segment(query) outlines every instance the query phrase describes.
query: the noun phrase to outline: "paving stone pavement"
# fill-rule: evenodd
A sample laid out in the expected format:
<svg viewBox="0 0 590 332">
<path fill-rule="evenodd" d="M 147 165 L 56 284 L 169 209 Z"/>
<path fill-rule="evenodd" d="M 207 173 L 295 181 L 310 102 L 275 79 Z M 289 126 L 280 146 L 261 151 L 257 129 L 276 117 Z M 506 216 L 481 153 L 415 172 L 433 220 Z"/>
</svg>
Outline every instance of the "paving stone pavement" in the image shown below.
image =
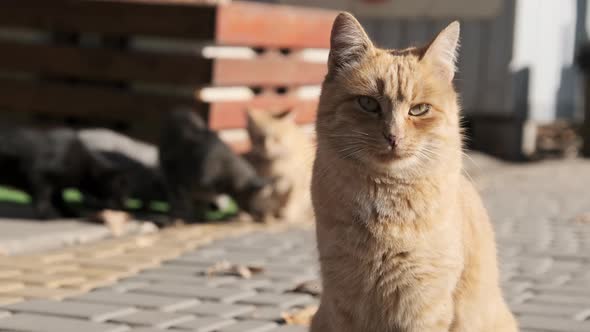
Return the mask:
<svg viewBox="0 0 590 332">
<path fill-rule="evenodd" d="M 318 303 L 318 268 L 312 227 L 287 228 L 236 227 L 227 225 L 218 227 L 207 226 L 166 230 L 158 234 L 106 241 L 59 251 L 23 257 L 0 259 L 0 300 L 9 303 L 0 307 L 0 331 L 61 332 L 79 331 L 102 332 L 130 331 L 135 332 L 180 331 L 241 332 L 303 332 L 307 327 L 294 324 L 305 322 Z M 467 169 L 482 193 L 496 227 L 504 293 L 519 321 L 523 332 L 590 332 L 590 218 L 583 217 L 590 211 L 590 161 L 574 160 L 523 165 L 490 164 L 477 158 Z"/>
<path fill-rule="evenodd" d="M 21 254 L 31 252 L 53 249 L 75 244 L 93 242 L 114 236 L 112 232 L 107 226 L 72 219 L 56 220 L 49 222 L 45 222 L 31 219 L 9 218 L 2 217 L 0 220 L 0 255 L 5 254 Z M 133 222 L 126 225 L 124 230 L 125 234 L 137 234 L 143 231 L 141 222 Z M 4 216 L 6 212 L 6 204 L 0 202 L 0 208 Z"/>
</svg>

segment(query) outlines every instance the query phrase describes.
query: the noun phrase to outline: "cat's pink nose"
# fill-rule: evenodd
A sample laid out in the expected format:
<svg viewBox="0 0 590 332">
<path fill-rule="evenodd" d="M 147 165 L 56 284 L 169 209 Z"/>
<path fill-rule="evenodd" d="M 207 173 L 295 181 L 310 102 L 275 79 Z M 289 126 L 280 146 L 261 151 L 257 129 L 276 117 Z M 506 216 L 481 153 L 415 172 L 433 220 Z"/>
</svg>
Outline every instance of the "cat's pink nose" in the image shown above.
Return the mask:
<svg viewBox="0 0 590 332">
<path fill-rule="evenodd" d="M 384 134 L 384 136 L 391 148 L 395 148 L 399 143 L 399 139 L 396 135 L 390 134 Z"/>
</svg>

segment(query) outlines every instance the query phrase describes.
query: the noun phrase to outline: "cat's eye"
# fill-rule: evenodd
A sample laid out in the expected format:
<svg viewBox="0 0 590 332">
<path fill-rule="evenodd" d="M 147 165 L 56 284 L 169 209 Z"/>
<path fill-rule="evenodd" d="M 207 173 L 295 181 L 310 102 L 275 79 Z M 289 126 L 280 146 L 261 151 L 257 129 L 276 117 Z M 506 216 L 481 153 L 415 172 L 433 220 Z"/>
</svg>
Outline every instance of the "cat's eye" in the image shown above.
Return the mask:
<svg viewBox="0 0 590 332">
<path fill-rule="evenodd" d="M 366 96 L 360 96 L 356 99 L 361 108 L 365 111 L 371 113 L 376 113 L 380 111 L 380 106 L 378 101 L 374 98 Z"/>
<path fill-rule="evenodd" d="M 422 116 L 426 114 L 430 111 L 432 106 L 428 104 L 419 104 L 417 105 L 412 107 L 409 111 L 409 115 L 414 116 Z"/>
</svg>

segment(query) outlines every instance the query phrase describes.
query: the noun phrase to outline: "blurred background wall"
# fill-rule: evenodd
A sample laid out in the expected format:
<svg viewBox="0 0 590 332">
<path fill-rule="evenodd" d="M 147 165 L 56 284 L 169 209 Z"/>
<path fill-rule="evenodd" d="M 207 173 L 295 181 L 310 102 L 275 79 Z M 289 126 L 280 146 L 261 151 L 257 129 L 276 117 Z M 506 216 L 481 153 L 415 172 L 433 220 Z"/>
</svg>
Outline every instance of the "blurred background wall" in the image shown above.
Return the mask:
<svg viewBox="0 0 590 332">
<path fill-rule="evenodd" d="M 0 4 L 0 43 L 6 61 L 0 61 L 0 108 L 17 112 L 1 112 L 2 119 L 20 119 L 33 111 L 39 124 L 60 123 L 77 126 L 107 126 L 140 138 L 155 140 L 160 113 L 184 98 L 190 103 L 198 102 L 213 129 L 219 130 L 224 139 L 240 144 L 244 139 L 245 107 L 280 108 L 293 107 L 299 111 L 299 123 L 312 127 L 321 79 L 325 72 L 329 30 L 335 11 L 322 11 L 318 8 L 346 10 L 355 14 L 378 45 L 389 49 L 425 44 L 451 21 L 457 19 L 462 22 L 462 46 L 456 83 L 461 93 L 470 146 L 508 159 L 523 159 L 538 151 L 539 128 L 559 120 L 575 124 L 582 121 L 581 74 L 573 62 L 578 49 L 586 40 L 590 15 L 586 0 L 261 0 L 256 2 L 312 7 L 308 9 L 264 5 L 254 2 L 208 1 L 209 8 L 201 0 L 75 1 L 55 0 L 51 6 L 30 0 L 10 0 Z M 129 108 L 140 113 L 144 121 L 138 124 Z M 231 38 L 219 37 L 226 32 Z"/>
<path fill-rule="evenodd" d="M 516 157 L 520 152 L 531 153 L 535 150 L 536 127 L 560 119 L 579 122 L 582 116 L 581 77 L 574 64 L 574 58 L 580 43 L 587 39 L 587 31 L 590 18 L 586 0 L 395 0 L 277 0 L 270 2 L 322 7 L 350 11 L 357 15 L 373 39 L 382 47 L 395 48 L 424 43 L 430 40 L 436 33 L 453 19 L 459 19 L 462 23 L 462 45 L 457 83 L 462 95 L 465 115 L 475 136 L 473 141 L 477 148 L 482 148 L 507 157 Z"/>
</svg>

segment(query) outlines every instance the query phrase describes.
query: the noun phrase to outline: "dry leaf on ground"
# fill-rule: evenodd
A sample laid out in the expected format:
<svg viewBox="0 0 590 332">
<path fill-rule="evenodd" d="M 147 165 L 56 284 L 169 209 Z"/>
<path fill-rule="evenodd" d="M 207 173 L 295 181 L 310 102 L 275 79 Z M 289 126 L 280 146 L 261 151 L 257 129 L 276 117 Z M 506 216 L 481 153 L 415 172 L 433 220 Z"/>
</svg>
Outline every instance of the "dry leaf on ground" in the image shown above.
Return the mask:
<svg viewBox="0 0 590 332">
<path fill-rule="evenodd" d="M 291 292 L 308 294 L 313 296 L 317 296 L 321 295 L 322 288 L 320 280 L 311 280 L 302 283 L 296 286 Z"/>
<path fill-rule="evenodd" d="M 123 211 L 109 210 L 103 210 L 94 215 L 89 218 L 92 221 L 96 222 L 101 223 L 107 226 L 114 236 L 120 236 L 125 233 L 126 225 L 133 219 L 129 213 Z"/>
<path fill-rule="evenodd" d="M 576 223 L 583 224 L 590 224 L 590 212 L 586 212 L 579 215 L 574 218 L 574 222 Z"/>
<path fill-rule="evenodd" d="M 282 314 L 282 317 L 288 325 L 298 325 L 309 326 L 313 317 L 317 311 L 318 307 L 317 305 L 312 305 L 299 309 L 293 310 L 290 312 L 286 312 Z"/>
<path fill-rule="evenodd" d="M 241 278 L 248 279 L 254 275 L 263 272 L 263 268 L 259 267 L 242 265 L 238 264 L 233 264 L 227 261 L 221 261 L 216 263 L 212 266 L 207 269 L 207 276 L 225 275 L 241 277 Z"/>
</svg>

